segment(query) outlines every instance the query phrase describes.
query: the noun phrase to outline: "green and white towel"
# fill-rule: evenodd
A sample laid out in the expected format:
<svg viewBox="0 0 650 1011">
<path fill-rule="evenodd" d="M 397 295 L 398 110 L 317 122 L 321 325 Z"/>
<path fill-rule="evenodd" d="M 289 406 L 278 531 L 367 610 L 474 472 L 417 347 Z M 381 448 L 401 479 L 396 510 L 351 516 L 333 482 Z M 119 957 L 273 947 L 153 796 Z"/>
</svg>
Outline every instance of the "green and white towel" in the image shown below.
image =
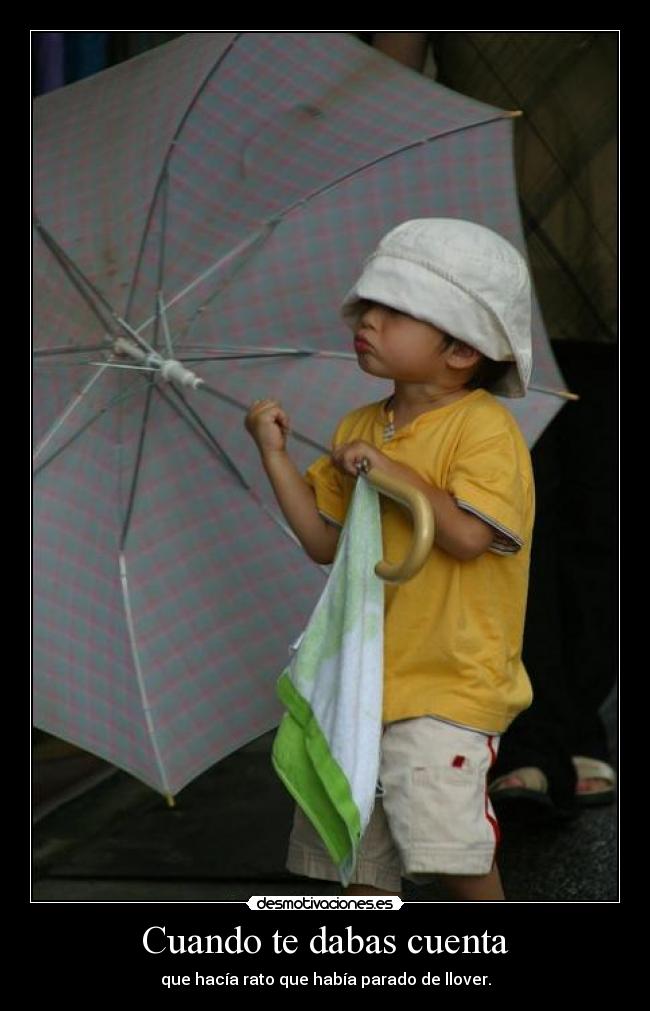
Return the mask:
<svg viewBox="0 0 650 1011">
<path fill-rule="evenodd" d="M 304 632 L 295 647 L 293 659 L 278 681 L 278 694 L 287 711 L 276 734 L 272 755 L 275 770 L 323 839 L 345 886 L 349 881 L 356 862 L 358 846 L 374 806 L 380 754 L 383 676 L 383 629 L 384 613 L 383 584 L 374 572 L 374 565 L 383 557 L 378 493 L 365 480 L 358 478 L 329 579 Z"/>
</svg>

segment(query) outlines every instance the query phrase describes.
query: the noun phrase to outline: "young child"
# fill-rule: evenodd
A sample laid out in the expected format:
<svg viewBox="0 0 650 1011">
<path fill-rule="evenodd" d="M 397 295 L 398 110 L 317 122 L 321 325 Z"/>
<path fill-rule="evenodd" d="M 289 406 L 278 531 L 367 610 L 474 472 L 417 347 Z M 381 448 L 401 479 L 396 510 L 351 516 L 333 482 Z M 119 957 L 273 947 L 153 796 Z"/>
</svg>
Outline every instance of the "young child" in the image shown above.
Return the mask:
<svg viewBox="0 0 650 1011">
<path fill-rule="evenodd" d="M 387 400 L 352 411 L 336 428 L 331 456 L 318 459 L 302 477 L 286 451 L 289 418 L 276 400 L 255 401 L 246 420 L 281 508 L 310 557 L 320 563 L 332 562 L 361 461 L 413 484 L 427 495 L 436 517 L 436 541 L 430 557 L 418 575 L 404 585 L 385 585 L 383 736 L 380 772 L 381 792 L 363 840 L 349 894 L 399 894 L 401 876 L 423 883 L 440 875 L 453 899 L 498 900 L 504 897 L 495 861 L 498 827 L 487 795 L 486 776 L 496 756 L 499 736 L 532 698 L 521 655 L 534 501 L 530 456 L 514 418 L 486 389 L 511 397 L 524 396 L 531 370 L 530 283 L 524 258 L 505 240 L 484 226 L 455 219 L 419 219 L 405 222 L 384 236 L 341 308 L 354 333 L 354 346 L 362 371 L 394 381 L 394 392 Z M 288 867 L 296 873 L 336 881 L 337 872 L 322 842 L 298 808 L 289 847 Z M 412 536 L 408 515 L 398 504 L 381 498 L 385 558 L 403 558 Z"/>
</svg>

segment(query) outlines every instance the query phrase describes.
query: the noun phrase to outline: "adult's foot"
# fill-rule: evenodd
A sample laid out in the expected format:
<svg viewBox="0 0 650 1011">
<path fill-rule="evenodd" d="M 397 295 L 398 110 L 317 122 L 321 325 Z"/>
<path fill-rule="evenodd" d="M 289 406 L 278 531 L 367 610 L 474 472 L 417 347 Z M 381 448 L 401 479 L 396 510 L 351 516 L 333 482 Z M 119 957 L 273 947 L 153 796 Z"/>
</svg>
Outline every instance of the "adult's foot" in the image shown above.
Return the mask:
<svg viewBox="0 0 650 1011">
<path fill-rule="evenodd" d="M 576 790 L 576 803 L 581 807 L 605 806 L 614 802 L 616 794 L 616 775 L 613 768 L 606 762 L 584 756 L 574 756 L 572 760 L 575 768 L 577 777 Z"/>
<path fill-rule="evenodd" d="M 575 810 L 558 807 L 549 794 L 548 780 L 544 772 L 536 767 L 521 767 L 496 778 L 488 787 L 490 799 L 498 818 L 504 822 L 540 825 L 549 825 L 567 821 L 575 816 Z"/>
</svg>

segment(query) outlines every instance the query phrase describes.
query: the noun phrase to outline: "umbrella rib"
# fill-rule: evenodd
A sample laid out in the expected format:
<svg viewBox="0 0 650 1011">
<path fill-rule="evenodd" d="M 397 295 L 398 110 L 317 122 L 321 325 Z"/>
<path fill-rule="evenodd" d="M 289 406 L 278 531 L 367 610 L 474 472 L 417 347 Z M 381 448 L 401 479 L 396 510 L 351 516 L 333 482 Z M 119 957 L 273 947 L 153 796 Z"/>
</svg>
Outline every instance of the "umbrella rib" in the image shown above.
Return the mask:
<svg viewBox="0 0 650 1011">
<path fill-rule="evenodd" d="M 356 361 L 357 356 L 350 351 L 308 351 L 304 349 L 292 348 L 283 349 L 278 348 L 267 352 L 262 349 L 257 353 L 241 355 L 226 353 L 222 355 L 216 354 L 202 358 L 182 357 L 178 361 L 189 362 L 238 361 L 253 358 L 258 359 L 293 358 L 341 358 L 349 362 Z M 575 394 L 563 389 L 552 389 L 547 386 L 539 386 L 534 383 L 529 383 L 528 388 L 536 390 L 540 393 L 548 393 L 552 396 L 560 396 L 570 400 L 578 399 Z M 328 452 L 326 448 L 297 433 L 292 433 L 298 440 L 323 451 Z M 224 393 L 218 393 L 207 383 L 203 381 L 196 389 L 203 389 L 207 392 L 228 399 Z M 247 406 L 238 400 L 228 400 L 244 410 L 248 410 Z"/>
<path fill-rule="evenodd" d="M 272 359 L 287 357 L 303 357 L 332 358 L 353 361 L 358 357 L 355 353 L 347 352 L 285 348 L 265 349 L 261 348 L 257 351 L 252 351 L 242 354 L 232 353 L 227 350 L 221 355 L 217 350 L 214 355 L 201 357 L 184 356 L 178 360 L 184 362 L 201 362 L 258 359 Z M 559 397 L 570 399 L 577 399 L 576 395 L 564 390 L 553 389 L 530 383 L 528 389 Z M 310 445 L 327 451 L 325 448 L 296 432 L 296 437 Z M 207 383 L 203 382 L 198 388 L 220 395 L 227 399 L 224 394 L 217 394 Z M 244 405 L 236 401 L 230 401 L 243 409 L 247 409 Z"/>
<path fill-rule="evenodd" d="M 243 33 L 238 32 L 219 56 L 197 89 L 181 118 L 167 150 L 152 196 L 143 230 L 137 259 L 131 282 L 127 303 L 126 316 L 131 308 L 139 273 L 141 268 L 146 243 L 150 230 L 160 191 L 168 177 L 169 163 L 180 134 L 197 102 L 210 81 Z M 160 241 L 160 258 L 164 259 L 164 248 L 166 237 L 166 229 L 162 227 Z"/>
<path fill-rule="evenodd" d="M 247 492 L 254 492 L 246 480 L 243 475 L 230 456 L 223 448 L 201 417 L 179 390 L 170 384 L 169 390 L 181 404 L 194 423 L 200 430 L 204 437 L 218 457 L 220 461 Z M 157 387 L 159 393 L 171 404 L 170 398 L 166 397 L 162 389 Z M 186 416 L 186 421 L 190 420 Z"/>
<path fill-rule="evenodd" d="M 381 163 L 418 147 L 433 143 L 443 137 L 456 133 L 460 133 L 504 119 L 508 120 L 512 118 L 512 114 L 506 111 L 495 110 L 495 114 L 487 118 L 460 126 L 456 126 L 429 136 L 423 137 L 395 148 L 339 176 L 335 179 L 303 196 L 272 216 L 267 223 L 274 225 L 279 224 L 289 213 L 352 178 Z"/>
<path fill-rule="evenodd" d="M 109 303 L 102 294 L 61 246 L 38 217 L 34 217 L 34 224 L 52 254 L 58 261 L 73 284 L 77 289 L 88 306 L 105 328 L 110 329 L 110 326 L 98 308 L 97 301 L 111 316 L 115 315 Z M 94 295 L 95 301 L 89 295 Z"/>
<path fill-rule="evenodd" d="M 104 373 L 106 366 L 101 366 L 82 389 L 70 402 L 62 414 L 50 428 L 34 451 L 34 459 L 35 461 L 52 439 L 79 405 L 88 392 L 95 383 Z"/>
<path fill-rule="evenodd" d="M 251 352 L 269 354 L 288 354 L 303 353 L 305 350 L 310 352 L 314 349 L 296 348 L 290 346 L 264 345 L 265 346 L 239 344 L 235 345 L 229 344 L 215 345 L 211 343 L 209 344 L 185 344 L 183 350 L 194 352 L 203 352 L 207 355 L 212 353 L 231 352 L 238 354 Z"/>
<path fill-rule="evenodd" d="M 68 355 L 80 353 L 93 353 L 107 350 L 109 345 L 105 343 L 99 345 L 77 346 L 73 347 L 67 346 L 63 346 L 45 349 L 37 349 L 33 351 L 33 358 L 36 359 L 64 355 Z"/>
<path fill-rule="evenodd" d="M 139 345 L 150 353 L 154 350 L 139 333 L 130 326 L 112 307 L 104 295 L 93 283 L 69 255 L 54 238 L 40 220 L 36 218 L 35 223 L 46 244 L 54 256 L 61 264 L 72 282 L 92 310 L 106 329 L 111 330 L 110 326 L 100 313 L 96 304 L 89 298 L 87 288 L 110 316 L 113 322 L 135 339 Z"/>
<path fill-rule="evenodd" d="M 221 281 L 206 300 L 187 321 L 183 332 L 180 337 L 188 333 L 195 320 L 200 316 L 206 306 L 225 289 L 254 255 L 258 246 L 263 245 L 276 226 L 278 222 L 272 221 L 263 225 L 260 229 L 240 242 L 234 249 L 230 250 L 199 275 L 184 288 L 171 297 L 167 303 L 162 303 L 157 311 L 164 311 L 170 308 L 223 266 L 229 263 L 239 255 L 239 260 L 228 276 Z M 156 320 L 158 314 L 154 314 L 144 321 L 137 329 L 138 335 Z"/>
<path fill-rule="evenodd" d="M 72 443 L 79 437 L 97 420 L 111 409 L 118 403 L 137 392 L 141 388 L 139 381 L 133 383 L 129 389 L 117 395 L 101 408 L 66 440 L 61 446 L 56 449 L 52 455 L 48 457 L 35 468 L 33 472 L 34 477 L 39 473 L 55 459 Z M 34 454 L 35 459 L 40 452 L 43 445 L 42 443 Z"/>
<path fill-rule="evenodd" d="M 174 358 L 174 352 L 171 334 L 169 330 L 167 314 L 165 308 L 161 288 L 159 288 L 157 299 L 159 316 L 160 316 L 162 323 L 167 352 L 169 358 Z"/>
<path fill-rule="evenodd" d="M 148 236 L 160 191 L 168 180 L 168 172 L 170 160 L 181 133 L 193 109 L 209 82 L 244 33 L 238 32 L 212 66 L 190 102 L 179 123 L 165 156 L 153 194 L 147 215 L 128 298 L 126 316 L 131 306 Z M 330 182 L 295 201 L 271 217 L 265 224 L 260 236 L 264 241 L 271 233 L 277 224 L 296 208 L 303 205 L 341 183 L 378 164 L 405 151 L 431 142 L 447 134 L 461 131 L 511 116 L 508 112 L 497 111 L 494 116 L 465 126 L 453 128 L 399 147 L 376 158 L 353 170 L 338 177 Z M 217 264 L 188 287 L 173 297 L 167 305 L 172 305 L 219 265 Z M 235 272 L 229 276 L 224 285 L 211 296 L 210 301 L 228 284 L 244 264 L 240 264 Z M 161 258 L 163 254 L 166 237 L 166 228 L 161 228 Z M 139 331 L 149 325 L 156 315 L 140 326 Z"/>
<path fill-rule="evenodd" d="M 130 485 L 128 502 L 120 539 L 120 552 L 124 551 L 129 531 L 142 462 L 144 445 L 154 385 L 153 378 L 150 376 L 144 404 L 135 461 Z"/>
<path fill-rule="evenodd" d="M 151 706 L 149 702 L 140 659 L 131 604 L 126 558 L 122 549 L 120 549 L 119 559 L 120 577 L 124 607 L 132 656 L 146 724 L 165 794 L 172 795 L 161 753 L 157 741 Z"/>
<path fill-rule="evenodd" d="M 377 165 L 404 152 L 433 142 L 446 135 L 458 133 L 504 119 L 511 119 L 511 113 L 497 111 L 492 117 L 462 126 L 453 128 L 403 145 L 373 159 L 342 175 L 293 202 L 271 216 L 256 233 L 242 241 L 234 250 L 222 257 L 184 288 L 171 297 L 165 308 L 169 308 L 186 295 L 238 252 L 247 253 L 228 276 L 202 304 L 187 322 L 184 332 L 186 335 L 195 321 L 207 305 L 220 295 L 258 250 L 258 246 L 264 245 L 277 226 L 293 211 L 344 182 Z M 138 327 L 138 334 L 152 323 L 156 318 L 155 313 Z"/>
<path fill-rule="evenodd" d="M 160 751 L 158 747 L 154 722 L 148 698 L 139 655 L 134 621 L 131 608 L 125 547 L 133 511 L 143 455 L 144 444 L 153 391 L 156 390 L 188 424 L 188 419 L 167 394 L 151 380 L 148 388 L 138 446 L 137 455 L 132 478 L 128 505 L 120 545 L 120 574 L 125 612 L 132 655 L 142 702 L 147 728 L 165 792 L 170 796 L 171 792 Z M 182 403 L 220 458 L 236 475 L 243 485 L 245 489 L 296 543 L 297 540 L 291 531 L 278 521 L 258 498 L 225 452 L 219 445 L 201 419 L 178 391 L 171 387 L 174 394 Z"/>
<path fill-rule="evenodd" d="M 269 352 L 261 350 L 259 352 L 241 353 L 224 351 L 223 353 L 216 352 L 211 355 L 196 356 L 186 355 L 179 356 L 178 360 L 184 363 L 205 363 L 223 361 L 249 360 L 253 359 L 258 360 L 262 359 L 273 360 L 280 358 L 290 357 L 295 358 L 314 357 L 317 353 L 311 351 L 299 350 L 283 352 Z"/>
<path fill-rule="evenodd" d="M 94 365 L 103 364 L 105 368 L 112 368 L 126 370 L 133 372 L 146 372 L 150 374 L 153 374 L 159 371 L 158 368 L 152 365 L 142 365 L 126 364 L 109 361 L 105 363 L 91 361 L 89 362 L 80 362 L 79 365 Z"/>
<path fill-rule="evenodd" d="M 140 468 L 147 420 L 154 388 L 186 423 L 190 424 L 188 417 L 165 391 L 151 381 L 149 387 L 138 448 L 138 456 L 131 487 L 131 495 L 120 548 L 119 557 L 120 579 L 131 652 L 148 733 L 165 793 L 170 796 L 171 790 L 156 735 L 156 730 L 141 663 L 131 602 L 126 558 L 124 549 L 132 512 L 137 481 Z M 297 544 L 300 544 L 292 531 L 283 523 L 273 513 L 248 485 L 228 456 L 216 441 L 201 419 L 177 390 L 171 388 L 198 426 L 211 448 L 216 449 L 222 462 L 230 463 L 246 490 L 278 526 Z"/>
<path fill-rule="evenodd" d="M 154 349 L 158 347 L 159 324 L 162 322 L 164 336 L 169 357 L 173 358 L 173 348 L 167 322 L 167 317 L 162 296 L 162 287 L 164 274 L 166 245 L 164 239 L 167 229 L 168 207 L 168 196 L 169 186 L 167 173 L 165 173 L 164 182 L 162 189 L 161 236 L 158 262 L 158 270 L 156 304 L 156 316 L 154 325 L 153 344 Z"/>
<path fill-rule="evenodd" d="M 55 239 L 40 219 L 35 218 L 35 225 L 52 254 L 60 263 L 74 286 L 79 292 L 105 329 L 111 329 L 98 307 L 98 302 L 118 325 L 136 340 L 138 344 L 149 352 L 153 351 L 149 344 L 123 319 L 114 311 L 108 301 Z M 79 394 L 74 397 L 35 450 L 34 459 L 38 457 L 54 435 L 64 424 L 80 403 L 90 388 L 104 372 L 108 364 L 101 366 Z M 96 302 L 90 297 L 90 293 L 95 296 Z"/>
<path fill-rule="evenodd" d="M 35 365 L 33 374 L 41 376 L 44 375 L 53 375 L 60 374 L 63 369 L 69 374 L 70 368 L 70 363 L 66 361 L 45 361 Z M 80 368 L 88 366 L 102 366 L 107 368 L 114 367 L 110 362 L 100 361 L 94 359 L 90 360 L 84 358 L 76 360 L 73 365 Z"/>
<path fill-rule="evenodd" d="M 174 387 L 170 387 L 182 405 L 189 413 L 184 413 L 179 404 L 174 402 L 162 388 L 157 385 L 156 389 L 159 394 L 178 415 L 195 433 L 202 437 L 207 446 L 228 469 L 234 471 L 243 488 L 278 527 L 291 539 L 293 543 L 301 547 L 300 541 L 285 521 L 264 502 L 252 486 L 250 486 L 226 452 L 217 441 L 200 417 L 191 407 L 187 401 Z M 198 389 L 206 389 L 203 385 Z"/>
<path fill-rule="evenodd" d="M 242 402 L 218 390 L 206 382 L 202 382 L 197 388 L 200 391 L 205 392 L 245 412 L 249 410 L 249 405 Z M 321 444 L 302 434 L 292 429 L 291 436 L 302 443 L 318 450 L 322 453 L 327 453 L 330 451 Z"/>
</svg>

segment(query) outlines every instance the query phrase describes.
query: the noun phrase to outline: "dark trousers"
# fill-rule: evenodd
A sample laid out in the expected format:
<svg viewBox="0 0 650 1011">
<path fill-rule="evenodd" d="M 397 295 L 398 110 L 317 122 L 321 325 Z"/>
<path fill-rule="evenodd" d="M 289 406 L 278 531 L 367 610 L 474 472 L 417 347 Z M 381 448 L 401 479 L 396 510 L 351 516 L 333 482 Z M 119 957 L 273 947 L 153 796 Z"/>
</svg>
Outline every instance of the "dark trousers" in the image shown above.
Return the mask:
<svg viewBox="0 0 650 1011">
<path fill-rule="evenodd" d="M 617 350 L 615 345 L 557 341 L 552 346 L 569 389 L 580 395 L 580 401 L 567 404 L 532 449 L 537 504 L 523 656 L 535 692 L 532 706 L 515 720 L 502 739 L 494 777 L 529 764 L 540 768 L 547 774 L 551 795 L 558 805 L 569 806 L 576 786 L 571 755 L 581 755 L 608 760 L 607 736 L 599 711 L 616 682 L 617 664 L 617 437 Z"/>
</svg>

